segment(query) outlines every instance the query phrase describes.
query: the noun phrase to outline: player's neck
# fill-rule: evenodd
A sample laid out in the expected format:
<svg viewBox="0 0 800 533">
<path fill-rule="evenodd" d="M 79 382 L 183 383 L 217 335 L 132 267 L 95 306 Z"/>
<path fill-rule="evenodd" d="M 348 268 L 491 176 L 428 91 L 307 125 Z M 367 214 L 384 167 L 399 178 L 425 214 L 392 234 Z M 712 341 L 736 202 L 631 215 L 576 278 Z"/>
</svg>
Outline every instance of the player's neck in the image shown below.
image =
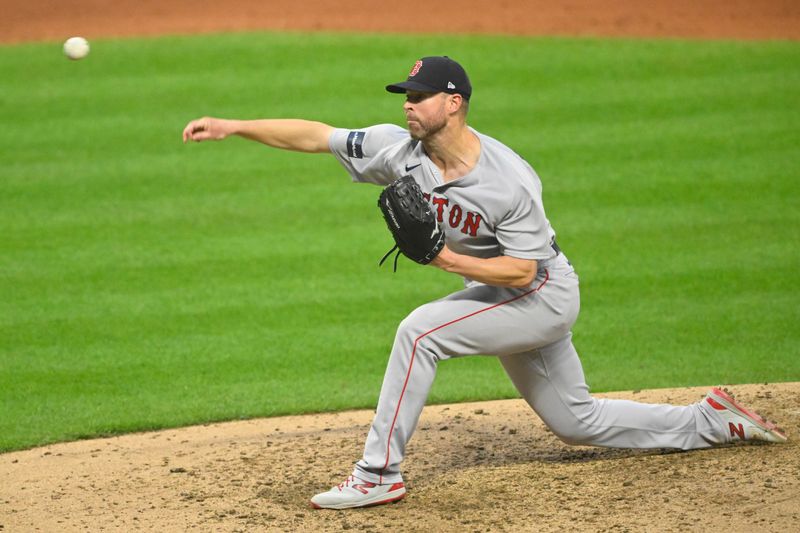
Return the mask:
<svg viewBox="0 0 800 533">
<path fill-rule="evenodd" d="M 463 123 L 453 127 L 446 127 L 432 137 L 422 141 L 426 152 L 431 160 L 440 170 L 445 182 L 448 182 L 461 177 L 469 173 L 479 160 L 481 147 L 479 138 Z"/>
</svg>

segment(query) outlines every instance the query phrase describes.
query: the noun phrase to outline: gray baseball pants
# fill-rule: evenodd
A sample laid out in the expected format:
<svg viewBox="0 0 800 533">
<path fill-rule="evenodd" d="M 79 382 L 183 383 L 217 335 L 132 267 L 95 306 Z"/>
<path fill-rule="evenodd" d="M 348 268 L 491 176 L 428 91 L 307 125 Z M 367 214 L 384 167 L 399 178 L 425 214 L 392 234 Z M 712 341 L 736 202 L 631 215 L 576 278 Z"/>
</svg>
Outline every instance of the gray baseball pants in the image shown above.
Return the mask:
<svg viewBox="0 0 800 533">
<path fill-rule="evenodd" d="M 555 258 L 540 264 L 536 280 L 529 288 L 519 289 L 476 285 L 417 308 L 399 325 L 385 375 L 375 416 L 366 441 L 363 458 L 355 464 L 354 476 L 373 483 L 393 483 L 402 481 L 400 466 L 407 444 L 415 429 L 434 379 L 438 361 L 454 357 L 480 354 L 498 356 L 506 372 L 521 395 L 553 432 L 568 444 L 631 448 L 666 448 L 689 449 L 704 448 L 726 441 L 726 434 L 719 421 L 699 403 L 686 406 L 646 404 L 623 400 L 596 399 L 590 396 L 579 358 L 572 344 L 570 330 L 579 312 L 579 284 L 577 275 L 562 253 Z"/>
</svg>

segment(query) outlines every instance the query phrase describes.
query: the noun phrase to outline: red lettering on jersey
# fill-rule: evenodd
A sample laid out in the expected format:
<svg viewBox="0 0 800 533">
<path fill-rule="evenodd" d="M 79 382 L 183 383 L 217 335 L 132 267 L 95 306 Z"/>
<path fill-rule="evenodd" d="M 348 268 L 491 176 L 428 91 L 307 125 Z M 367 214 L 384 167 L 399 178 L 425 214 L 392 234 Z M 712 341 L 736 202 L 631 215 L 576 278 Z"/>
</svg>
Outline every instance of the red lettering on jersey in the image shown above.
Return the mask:
<svg viewBox="0 0 800 533">
<path fill-rule="evenodd" d="M 423 192 L 423 196 L 426 201 L 430 201 L 431 197 L 431 195 L 432 194 Z"/>
<path fill-rule="evenodd" d="M 734 437 L 736 434 L 741 440 L 745 440 L 745 434 L 743 426 L 741 423 L 736 426 L 731 422 L 729 422 L 729 428 L 731 433 L 731 437 Z"/>
<path fill-rule="evenodd" d="M 456 228 L 459 224 L 461 220 L 462 216 L 462 209 L 458 204 L 454 204 L 450 211 L 449 219 L 449 223 L 452 228 Z"/>
<path fill-rule="evenodd" d="M 482 221 L 481 215 L 472 212 L 468 212 L 463 226 L 461 230 L 462 233 L 475 237 Z"/>
<path fill-rule="evenodd" d="M 446 198 L 437 197 L 433 197 L 432 200 L 433 204 L 436 206 L 437 218 L 438 222 L 442 223 L 444 219 L 443 216 L 444 207 L 449 204 L 449 200 Z"/>
</svg>

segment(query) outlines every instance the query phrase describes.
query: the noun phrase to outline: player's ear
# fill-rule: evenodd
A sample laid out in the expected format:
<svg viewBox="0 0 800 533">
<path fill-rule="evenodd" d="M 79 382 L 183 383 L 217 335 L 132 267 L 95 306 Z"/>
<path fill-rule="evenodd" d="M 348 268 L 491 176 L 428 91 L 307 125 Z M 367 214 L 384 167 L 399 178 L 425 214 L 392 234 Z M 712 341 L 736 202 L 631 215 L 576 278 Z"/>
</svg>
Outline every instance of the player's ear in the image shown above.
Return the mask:
<svg viewBox="0 0 800 533">
<path fill-rule="evenodd" d="M 451 95 L 449 100 L 451 107 L 450 111 L 454 114 L 458 114 L 466 118 L 468 107 L 468 101 L 460 94 L 456 93 Z"/>
<path fill-rule="evenodd" d="M 461 107 L 463 103 L 463 98 L 461 94 L 456 93 L 448 95 L 448 100 L 449 112 L 453 113 L 457 112 Z"/>
</svg>

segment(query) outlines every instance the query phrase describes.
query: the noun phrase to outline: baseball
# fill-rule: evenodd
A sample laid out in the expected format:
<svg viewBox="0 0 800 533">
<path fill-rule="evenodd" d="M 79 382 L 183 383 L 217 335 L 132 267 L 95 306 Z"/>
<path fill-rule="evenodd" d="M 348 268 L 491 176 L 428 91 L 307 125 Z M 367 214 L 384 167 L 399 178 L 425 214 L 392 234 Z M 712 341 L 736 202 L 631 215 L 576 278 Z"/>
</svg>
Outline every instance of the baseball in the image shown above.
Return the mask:
<svg viewBox="0 0 800 533">
<path fill-rule="evenodd" d="M 85 38 L 76 36 L 68 39 L 64 42 L 63 49 L 65 55 L 72 60 L 78 60 L 87 56 L 90 50 L 89 43 Z"/>
</svg>

